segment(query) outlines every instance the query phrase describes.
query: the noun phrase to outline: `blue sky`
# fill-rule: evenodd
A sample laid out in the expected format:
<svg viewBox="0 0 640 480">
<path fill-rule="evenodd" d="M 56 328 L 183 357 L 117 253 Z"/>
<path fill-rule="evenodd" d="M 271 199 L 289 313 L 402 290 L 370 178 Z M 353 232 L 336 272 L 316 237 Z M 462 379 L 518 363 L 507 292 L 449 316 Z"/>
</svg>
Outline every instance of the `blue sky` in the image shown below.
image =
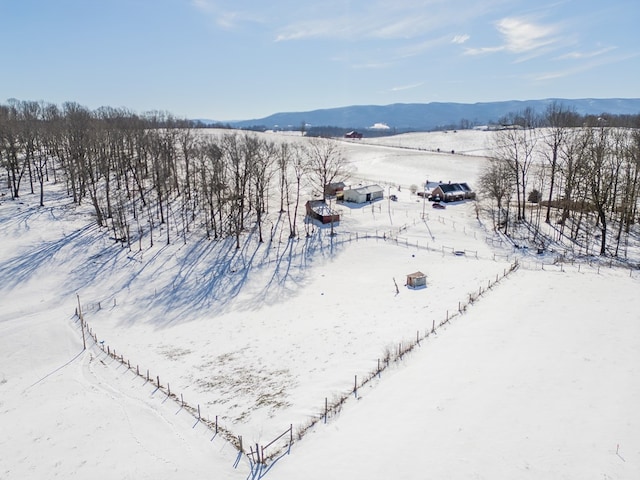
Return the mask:
<svg viewBox="0 0 640 480">
<path fill-rule="evenodd" d="M 229 0 L 0 0 L 1 104 L 10 98 L 54 102 L 74 101 L 93 109 L 102 106 L 125 107 L 136 112 L 163 110 L 181 117 L 227 120 L 260 118 L 278 112 L 303 111 L 351 105 L 385 105 L 395 103 L 460 102 L 464 103 L 551 98 L 640 98 L 640 3 L 636 0 L 413 0 L 327 0 L 321 1 L 287 0 L 257 1 Z"/>
</svg>

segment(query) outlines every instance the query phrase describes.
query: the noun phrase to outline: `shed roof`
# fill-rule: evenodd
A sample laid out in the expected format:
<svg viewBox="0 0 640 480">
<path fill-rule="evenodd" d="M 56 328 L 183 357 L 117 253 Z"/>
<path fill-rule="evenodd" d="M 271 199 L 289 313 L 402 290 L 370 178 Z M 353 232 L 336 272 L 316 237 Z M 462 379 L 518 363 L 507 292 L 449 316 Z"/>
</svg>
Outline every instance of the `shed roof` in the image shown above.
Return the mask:
<svg viewBox="0 0 640 480">
<path fill-rule="evenodd" d="M 316 213 L 322 216 L 337 215 L 338 213 L 334 211 L 326 204 L 324 200 L 309 200 L 307 203 L 312 210 Z"/>
<path fill-rule="evenodd" d="M 407 275 L 408 278 L 419 278 L 426 277 L 426 274 L 425 274 L 420 271 L 418 271 Z"/>
<path fill-rule="evenodd" d="M 367 186 L 359 187 L 351 189 L 359 193 L 364 194 L 378 192 L 383 191 L 382 187 L 378 185 L 369 185 Z"/>
</svg>

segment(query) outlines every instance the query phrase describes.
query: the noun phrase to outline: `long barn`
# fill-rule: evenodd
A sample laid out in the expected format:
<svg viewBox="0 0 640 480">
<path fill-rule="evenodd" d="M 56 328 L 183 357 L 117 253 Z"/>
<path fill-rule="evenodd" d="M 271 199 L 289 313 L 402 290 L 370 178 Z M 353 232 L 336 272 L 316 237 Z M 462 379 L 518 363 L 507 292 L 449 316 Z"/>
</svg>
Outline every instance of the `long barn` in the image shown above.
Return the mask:
<svg viewBox="0 0 640 480">
<path fill-rule="evenodd" d="M 378 185 L 372 185 L 368 186 L 365 186 L 352 189 L 344 190 L 343 194 L 345 202 L 364 203 L 372 201 L 383 198 L 384 191 L 382 187 Z"/>
</svg>

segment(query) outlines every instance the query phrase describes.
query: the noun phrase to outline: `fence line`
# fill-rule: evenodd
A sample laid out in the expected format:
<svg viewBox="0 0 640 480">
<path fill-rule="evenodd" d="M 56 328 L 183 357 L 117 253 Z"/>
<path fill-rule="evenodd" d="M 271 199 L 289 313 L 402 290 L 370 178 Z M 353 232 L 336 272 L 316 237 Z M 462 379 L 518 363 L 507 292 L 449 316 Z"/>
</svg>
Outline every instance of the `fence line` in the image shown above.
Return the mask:
<svg viewBox="0 0 640 480">
<path fill-rule="evenodd" d="M 477 292 L 470 293 L 464 302 L 459 302 L 456 310 L 451 312 L 447 311 L 445 317 L 437 323 L 433 320 L 431 326 L 427 326 L 423 333 L 417 330 L 415 338 L 409 341 L 400 341 L 395 348 L 386 350 L 383 357 L 378 359 L 376 368 L 372 370 L 359 381 L 357 376 L 355 376 L 353 388 L 340 394 L 331 401 L 325 396 L 323 410 L 310 418 L 307 423 L 298 427 L 295 438 L 300 441 L 308 431 L 321 421 L 325 423 L 339 413 L 346 402 L 353 394 L 357 399 L 357 391 L 368 384 L 373 380 L 380 377 L 382 372 L 393 364 L 403 360 L 405 355 L 412 351 L 431 335 L 436 333 L 437 329 L 444 326 L 454 318 L 463 314 L 478 299 L 502 280 L 518 269 L 519 265 L 517 260 L 504 270 L 502 276 L 496 275 L 495 281 L 489 280 L 486 288 L 480 287 Z M 283 453 L 283 447 L 264 456 L 260 459 L 265 463 Z M 289 450 L 294 437 L 287 447 Z"/>
<path fill-rule="evenodd" d="M 198 421 L 195 423 L 202 423 L 211 430 L 214 435 L 213 439 L 218 434 L 235 447 L 240 453 L 244 453 L 242 446 L 242 437 L 234 434 L 229 430 L 221 425 L 220 425 L 217 414 L 213 420 L 203 417 L 199 403 L 194 406 L 185 401 L 182 393 L 178 394 L 171 390 L 169 381 L 164 386 L 161 382 L 160 375 L 152 376 L 149 369 L 140 369 L 139 364 L 132 365 L 131 360 L 125 358 L 124 354 L 118 352 L 103 341 L 99 341 L 97 335 L 85 320 L 83 311 L 79 304 L 75 313 L 79 320 L 82 328 L 93 340 L 95 345 L 99 348 L 108 356 L 119 362 L 140 377 L 145 380 L 145 384 L 149 383 L 156 386 L 156 390 L 163 392 L 183 409 L 190 413 Z M 86 304 L 94 308 L 100 305 L 100 301 L 95 304 Z"/>
<path fill-rule="evenodd" d="M 457 308 L 447 313 L 437 324 L 435 320 L 423 332 L 417 331 L 415 338 L 409 341 L 401 341 L 392 349 L 387 349 L 381 359 L 377 359 L 377 366 L 361 379 L 355 378 L 353 388 L 337 395 L 330 402 L 327 396 L 324 400 L 324 409 L 313 417 L 306 423 L 297 428 L 295 439 L 300 440 L 314 426 L 321 421 L 325 423 L 339 413 L 347 400 L 353 395 L 357 398 L 358 389 L 363 387 L 376 378 L 391 365 L 400 361 L 417 346 L 454 318 L 461 315 L 483 295 L 511 273 L 520 268 L 532 270 L 555 268 L 562 272 L 567 264 L 574 266 L 580 271 L 582 263 L 560 257 L 556 258 L 550 263 L 518 260 L 516 256 L 509 268 L 504 269 L 502 276 L 496 275 L 495 281 L 489 280 L 486 288 L 480 286 L 478 290 L 469 294 L 465 300 L 458 302 Z M 171 391 L 169 383 L 163 386 L 158 374 L 154 380 L 149 371 L 141 371 L 137 364 L 134 373 L 164 392 L 200 422 L 207 426 L 214 433 L 214 437 L 219 434 L 235 447 L 240 454 L 246 454 L 252 465 L 252 470 L 260 469 L 270 461 L 285 453 L 289 453 L 294 441 L 293 425 L 265 445 L 252 445 L 247 452 L 243 446 L 242 437 L 221 426 L 216 415 L 214 422 L 202 416 L 199 404 L 195 407 L 185 402 L 182 394 L 178 395 Z M 408 229 L 410 225 L 406 225 L 387 231 L 371 233 L 350 233 L 348 238 L 335 239 L 331 236 L 331 242 L 341 244 L 373 239 L 394 242 L 398 245 L 403 245 L 443 253 L 450 252 L 455 255 L 471 255 L 478 259 L 478 251 L 457 250 L 453 247 L 443 246 L 436 248 L 428 245 L 409 244 L 408 238 L 402 239 L 397 235 Z M 87 331 L 97 346 L 107 354 L 133 371 L 130 361 L 100 341 L 84 319 L 84 314 L 79 306 L 75 312 L 81 322 L 82 328 Z M 103 308 L 101 302 L 85 304 L 85 309 L 96 310 Z M 588 266 L 594 268 L 600 273 L 601 262 L 587 262 Z M 289 434 L 288 441 L 280 445 L 275 444 Z M 300 250 L 296 255 L 304 255 L 306 244 Z M 493 254 L 494 262 L 503 255 Z M 613 260 L 604 266 L 613 267 Z M 504 255 L 506 261 L 510 261 L 510 255 Z M 116 298 L 112 297 L 113 305 L 117 305 Z M 629 275 L 633 274 L 632 268 Z"/>
</svg>

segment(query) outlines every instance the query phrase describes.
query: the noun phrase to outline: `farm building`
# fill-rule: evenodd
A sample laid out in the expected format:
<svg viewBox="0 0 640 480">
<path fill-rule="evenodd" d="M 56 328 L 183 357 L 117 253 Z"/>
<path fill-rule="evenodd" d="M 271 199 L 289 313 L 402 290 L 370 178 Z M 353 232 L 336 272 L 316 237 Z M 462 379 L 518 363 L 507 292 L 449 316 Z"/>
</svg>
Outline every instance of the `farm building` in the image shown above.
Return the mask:
<svg viewBox="0 0 640 480">
<path fill-rule="evenodd" d="M 350 189 L 344 190 L 343 194 L 345 202 L 364 203 L 383 198 L 383 193 L 384 191 L 382 187 L 378 185 L 371 185 Z"/>
<path fill-rule="evenodd" d="M 355 131 L 352 131 L 345 134 L 345 138 L 358 139 L 359 139 L 363 138 L 363 134 L 359 132 Z"/>
<path fill-rule="evenodd" d="M 324 194 L 328 196 L 336 196 L 337 199 L 342 199 L 345 186 L 345 182 L 336 182 L 325 185 L 324 190 Z"/>
<path fill-rule="evenodd" d="M 310 200 L 306 202 L 306 212 L 309 217 L 316 220 L 320 221 L 322 224 L 335 223 L 340 221 L 340 215 L 336 212 L 331 210 L 329 206 L 322 200 Z"/>
<path fill-rule="evenodd" d="M 406 285 L 411 288 L 422 288 L 426 287 L 426 276 L 423 272 L 418 271 L 407 275 Z"/>
<path fill-rule="evenodd" d="M 453 201 L 458 201 L 466 199 L 475 199 L 475 192 L 469 187 L 467 183 L 441 183 L 431 190 L 431 197 L 438 197 L 446 202 Z"/>
</svg>

